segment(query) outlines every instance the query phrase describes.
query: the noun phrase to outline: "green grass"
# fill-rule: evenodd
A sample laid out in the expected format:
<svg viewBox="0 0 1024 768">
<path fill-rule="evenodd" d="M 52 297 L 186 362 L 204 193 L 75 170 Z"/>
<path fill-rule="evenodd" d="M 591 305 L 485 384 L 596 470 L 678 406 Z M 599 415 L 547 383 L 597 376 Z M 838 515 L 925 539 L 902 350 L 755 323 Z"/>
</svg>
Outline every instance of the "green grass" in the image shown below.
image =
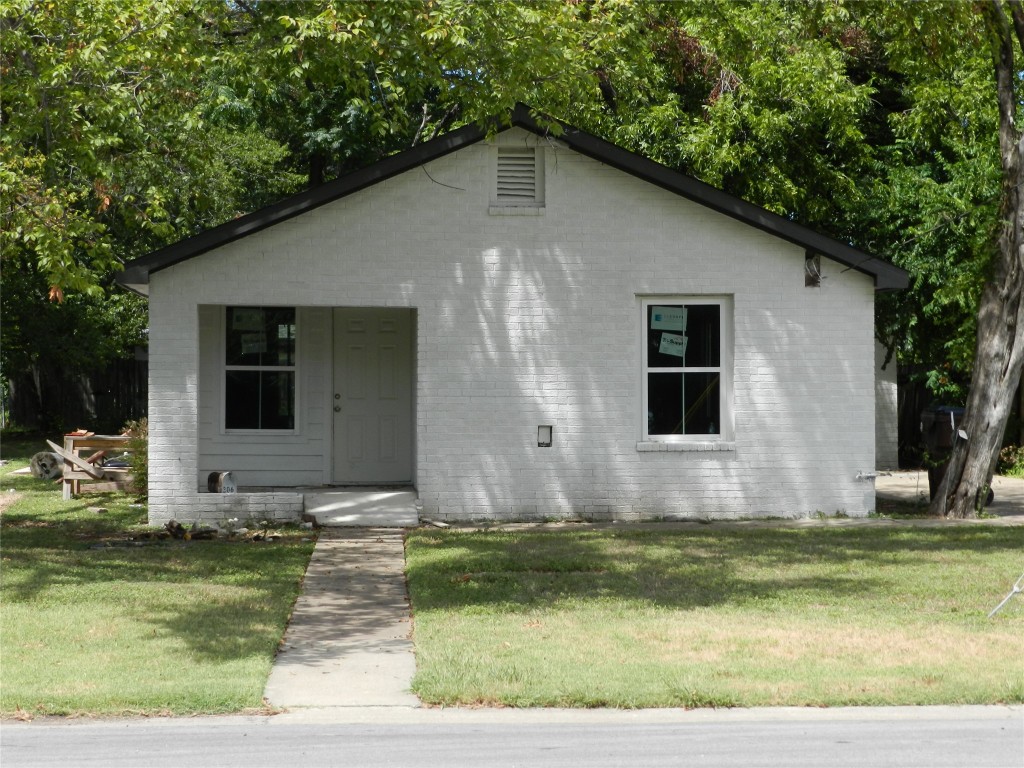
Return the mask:
<svg viewBox="0 0 1024 768">
<path fill-rule="evenodd" d="M 128 533 L 144 531 L 145 511 L 124 494 L 90 495 L 66 502 L 61 500 L 59 485 L 9 473 L 24 465 L 43 440 L 4 440 L 3 459 L 14 459 L 0 470 L 0 491 L 5 508 L 0 525 L 0 651 L 0 714 L 17 717 L 50 714 L 180 714 L 236 712 L 262 708 L 262 690 L 314 544 L 296 530 L 280 530 L 281 538 L 273 542 L 177 541 L 126 547 Z M 99 514 L 87 508 L 101 505 L 110 511 Z"/>
<path fill-rule="evenodd" d="M 946 528 L 753 528 L 722 525 L 697 528 L 477 532 L 422 530 L 411 533 L 407 543 L 407 568 L 413 608 L 418 669 L 413 688 L 428 703 L 454 705 L 665 707 L 797 705 L 802 706 L 999 703 L 1024 702 L 1024 600 L 1017 598 L 992 620 L 985 618 L 1024 569 L 1024 528 L 953 526 Z"/>
</svg>

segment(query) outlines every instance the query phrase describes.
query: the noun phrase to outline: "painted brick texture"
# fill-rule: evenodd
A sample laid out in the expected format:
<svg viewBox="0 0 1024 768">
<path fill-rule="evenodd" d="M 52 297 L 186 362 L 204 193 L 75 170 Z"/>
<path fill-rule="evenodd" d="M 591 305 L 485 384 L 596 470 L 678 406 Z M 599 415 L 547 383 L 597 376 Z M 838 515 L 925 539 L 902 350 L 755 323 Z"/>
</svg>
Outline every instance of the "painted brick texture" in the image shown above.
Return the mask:
<svg viewBox="0 0 1024 768">
<path fill-rule="evenodd" d="M 405 174 L 151 276 L 150 441 L 152 521 L 217 514 L 216 503 L 198 490 L 208 465 L 199 461 L 201 398 L 206 444 L 213 444 L 219 412 L 206 395 L 218 366 L 198 363 L 213 343 L 198 321 L 212 306 L 265 304 L 299 306 L 308 316 L 323 317 L 322 308 L 346 306 L 405 306 L 416 310 L 415 481 L 426 517 L 451 520 L 581 518 L 604 520 L 801 516 L 815 513 L 864 515 L 874 508 L 874 484 L 856 476 L 874 470 L 875 414 L 873 287 L 869 278 L 823 259 L 821 287 L 805 288 L 803 250 L 552 143 L 514 129 L 498 137 L 501 142 L 538 142 L 545 162 L 545 207 L 540 216 L 495 215 L 489 212 L 493 146 L 474 145 Z M 728 296 L 732 314 L 733 433 L 725 445 L 696 444 L 689 450 L 641 443 L 641 297 L 663 295 Z M 301 407 L 319 410 L 281 452 L 304 451 L 313 467 L 300 482 L 330 482 L 330 385 L 307 386 Z M 325 321 L 300 324 L 300 348 L 324 350 Z M 245 451 L 220 434 L 217 461 L 245 464 Z M 537 424 L 554 425 L 554 444 L 548 449 L 536 445 Z M 310 362 L 303 373 L 329 379 L 330 372 Z"/>
</svg>

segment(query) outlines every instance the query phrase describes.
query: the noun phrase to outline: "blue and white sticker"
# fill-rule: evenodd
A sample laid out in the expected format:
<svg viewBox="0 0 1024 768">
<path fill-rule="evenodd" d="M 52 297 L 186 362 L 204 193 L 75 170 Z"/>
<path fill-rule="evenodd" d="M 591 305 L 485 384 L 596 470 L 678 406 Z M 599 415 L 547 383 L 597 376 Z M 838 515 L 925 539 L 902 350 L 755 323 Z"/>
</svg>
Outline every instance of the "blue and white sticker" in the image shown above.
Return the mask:
<svg viewBox="0 0 1024 768">
<path fill-rule="evenodd" d="M 687 309 L 683 306 L 652 306 L 651 311 L 651 330 L 685 331 L 687 316 Z"/>
</svg>

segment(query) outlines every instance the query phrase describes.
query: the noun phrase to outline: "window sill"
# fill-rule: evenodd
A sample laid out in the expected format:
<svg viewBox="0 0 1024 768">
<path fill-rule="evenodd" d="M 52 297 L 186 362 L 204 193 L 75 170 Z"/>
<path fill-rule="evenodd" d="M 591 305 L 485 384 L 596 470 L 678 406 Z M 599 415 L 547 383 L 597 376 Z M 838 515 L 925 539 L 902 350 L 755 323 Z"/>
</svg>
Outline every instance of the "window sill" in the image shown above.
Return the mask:
<svg viewBox="0 0 1024 768">
<path fill-rule="evenodd" d="M 488 209 L 489 215 L 506 216 L 544 216 L 544 205 L 495 205 L 491 204 Z"/>
<path fill-rule="evenodd" d="M 639 441 L 636 445 L 637 452 L 734 452 L 736 448 L 735 442 L 717 441 L 660 442 L 654 441 Z"/>
</svg>

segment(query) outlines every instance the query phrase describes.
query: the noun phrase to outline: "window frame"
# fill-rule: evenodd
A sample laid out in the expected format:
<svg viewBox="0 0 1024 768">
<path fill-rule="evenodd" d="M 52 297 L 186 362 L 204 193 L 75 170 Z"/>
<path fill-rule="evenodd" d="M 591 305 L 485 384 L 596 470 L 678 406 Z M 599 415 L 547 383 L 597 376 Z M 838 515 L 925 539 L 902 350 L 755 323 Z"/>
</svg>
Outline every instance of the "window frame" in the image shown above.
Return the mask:
<svg viewBox="0 0 1024 768">
<path fill-rule="evenodd" d="M 260 305 L 234 304 L 223 306 L 220 316 L 219 351 L 218 363 L 220 370 L 220 434 L 225 435 L 268 435 L 283 436 L 300 434 L 300 338 L 300 312 L 298 307 L 287 305 Z M 227 426 L 227 378 L 230 371 L 285 372 L 292 372 L 294 377 L 293 400 L 293 410 L 294 416 L 293 427 L 289 429 L 263 428 L 231 428 Z M 246 308 L 265 310 L 291 309 L 295 314 L 294 362 L 291 366 L 271 365 L 232 365 L 227 362 L 227 338 L 229 309 Z"/>
<path fill-rule="evenodd" d="M 731 448 L 734 440 L 733 361 L 734 336 L 733 296 L 728 295 L 671 294 L 638 296 L 639 301 L 640 389 L 641 393 L 640 428 L 640 447 L 656 444 L 677 445 L 684 449 L 688 446 L 713 444 L 722 448 Z M 659 367 L 650 365 L 647 320 L 650 306 L 693 306 L 719 306 L 719 366 L 687 366 Z M 718 395 L 719 399 L 719 433 L 671 434 L 650 434 L 649 429 L 649 373 L 719 373 Z"/>
</svg>

